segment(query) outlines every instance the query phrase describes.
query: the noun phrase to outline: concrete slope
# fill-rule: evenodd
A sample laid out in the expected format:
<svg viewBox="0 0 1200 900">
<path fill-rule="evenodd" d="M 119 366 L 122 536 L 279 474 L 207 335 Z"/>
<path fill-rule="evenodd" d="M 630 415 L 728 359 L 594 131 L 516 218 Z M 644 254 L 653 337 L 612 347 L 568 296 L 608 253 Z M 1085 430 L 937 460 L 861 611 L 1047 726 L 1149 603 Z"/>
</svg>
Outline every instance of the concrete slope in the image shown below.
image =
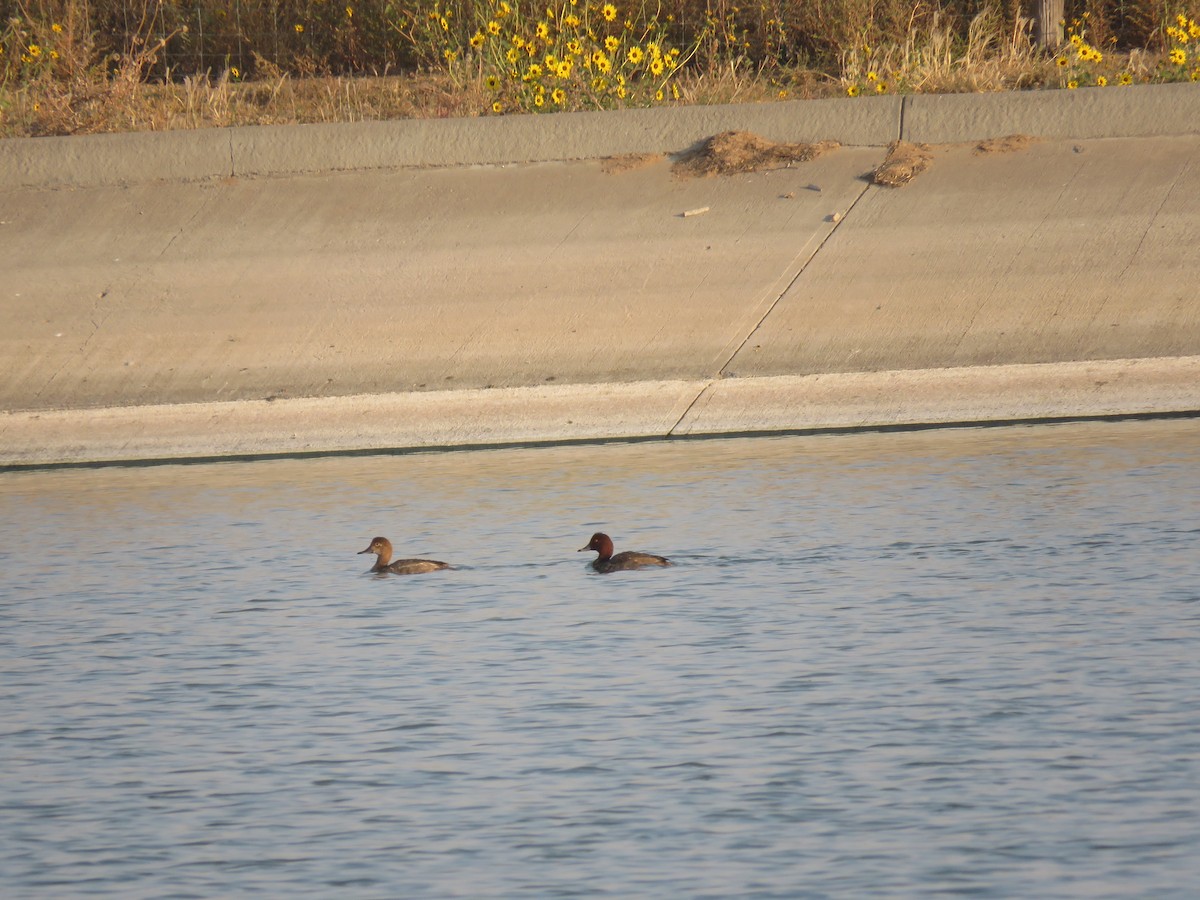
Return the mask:
<svg viewBox="0 0 1200 900">
<path fill-rule="evenodd" d="M 1200 136 L 1062 142 L 1036 141 L 1016 150 L 979 154 L 971 144 L 935 147 L 930 168 L 901 189 L 871 188 L 728 366 L 727 373 L 742 376 L 868 371 L 1189 355 L 1200 353 Z"/>
<path fill-rule="evenodd" d="M 847 210 L 866 188 L 859 176 L 883 159 L 879 149 L 846 149 L 795 168 L 733 178 L 679 179 L 665 160 L 608 175 L 597 162 L 250 179 L 15 193 L 6 204 L 8 240 L 0 254 L 10 298 L 0 316 L 0 367 L 10 374 L 0 386 L 0 407 L 11 410 L 112 406 L 567 383 L 712 377 L 720 370 L 830 234 L 829 213 Z"/>
<path fill-rule="evenodd" d="M 336 127 L 0 143 L 0 372 L 0 465 L 221 456 L 1117 415 L 1193 413 L 1200 410 L 1200 124 L 1177 115 L 1200 97 L 1193 86 L 975 98 L 917 98 L 848 101 L 458 122 L 450 126 L 377 123 Z M 770 171 L 706 178 L 679 178 L 665 156 L 615 166 L 597 159 L 413 168 L 386 165 L 397 157 L 429 163 L 439 131 L 468 138 L 442 152 L 453 159 L 544 159 L 557 140 L 563 155 L 679 151 L 707 132 L 748 127 L 780 141 L 850 136 L 855 142 L 812 161 Z M 957 141 L 1017 132 L 1049 135 L 1003 152 L 977 153 L 972 142 L 931 146 L 931 167 L 903 188 L 879 188 L 866 179 L 895 137 L 934 134 Z M 213 153 L 225 153 L 225 176 L 205 177 Z"/>
</svg>

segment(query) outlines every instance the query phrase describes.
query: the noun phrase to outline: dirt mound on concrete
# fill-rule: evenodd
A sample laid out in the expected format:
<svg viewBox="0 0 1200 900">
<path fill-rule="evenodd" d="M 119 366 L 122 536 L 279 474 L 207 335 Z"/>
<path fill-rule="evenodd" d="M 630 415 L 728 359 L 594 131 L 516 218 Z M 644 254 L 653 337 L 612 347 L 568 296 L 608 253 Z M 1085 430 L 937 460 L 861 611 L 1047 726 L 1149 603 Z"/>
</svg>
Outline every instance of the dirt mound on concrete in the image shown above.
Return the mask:
<svg viewBox="0 0 1200 900">
<path fill-rule="evenodd" d="M 906 184 L 929 167 L 932 162 L 932 157 L 928 145 L 911 143 L 904 141 L 895 141 L 889 145 L 889 152 L 883 163 L 871 172 L 871 180 L 874 184 L 890 187 L 899 187 Z"/>
<path fill-rule="evenodd" d="M 1025 134 L 1014 134 L 1007 136 L 985 140 L 978 143 L 973 150 L 974 155 L 983 155 L 999 153 L 1010 153 L 1024 150 L 1032 143 L 1036 141 L 1035 137 Z"/>
<path fill-rule="evenodd" d="M 606 174 L 616 174 L 646 167 L 662 159 L 665 155 L 661 153 L 647 153 L 643 154 L 628 154 L 616 156 L 605 157 L 600 160 L 601 171 Z"/>
<path fill-rule="evenodd" d="M 816 143 L 777 143 L 752 133 L 740 131 L 727 131 L 706 139 L 698 146 L 686 152 L 675 161 L 673 171 L 678 175 L 692 177 L 738 174 L 785 167 L 793 163 L 809 161 L 840 146 L 836 141 L 824 141 Z"/>
</svg>

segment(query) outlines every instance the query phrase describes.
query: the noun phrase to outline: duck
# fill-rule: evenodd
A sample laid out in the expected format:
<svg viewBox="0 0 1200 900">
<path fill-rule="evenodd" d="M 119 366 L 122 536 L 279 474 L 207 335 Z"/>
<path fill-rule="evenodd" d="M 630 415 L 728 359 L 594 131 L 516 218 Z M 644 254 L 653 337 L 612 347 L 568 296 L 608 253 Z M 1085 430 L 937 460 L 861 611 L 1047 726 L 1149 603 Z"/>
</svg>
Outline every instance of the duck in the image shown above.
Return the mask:
<svg viewBox="0 0 1200 900">
<path fill-rule="evenodd" d="M 596 532 L 591 538 L 588 544 L 576 552 L 593 550 L 598 552 L 598 556 L 591 564 L 592 568 L 599 573 L 607 573 L 615 571 L 638 569 L 651 566 L 664 567 L 673 565 L 669 559 L 661 556 L 634 551 L 625 551 L 619 554 L 613 555 L 614 546 L 610 537 L 606 533 Z"/>
<path fill-rule="evenodd" d="M 358 555 L 373 553 L 377 554 L 377 560 L 369 571 L 373 573 L 416 574 L 451 568 L 448 563 L 427 559 L 403 559 L 392 561 L 393 546 L 386 537 L 375 537 L 366 549 L 359 551 Z"/>
</svg>

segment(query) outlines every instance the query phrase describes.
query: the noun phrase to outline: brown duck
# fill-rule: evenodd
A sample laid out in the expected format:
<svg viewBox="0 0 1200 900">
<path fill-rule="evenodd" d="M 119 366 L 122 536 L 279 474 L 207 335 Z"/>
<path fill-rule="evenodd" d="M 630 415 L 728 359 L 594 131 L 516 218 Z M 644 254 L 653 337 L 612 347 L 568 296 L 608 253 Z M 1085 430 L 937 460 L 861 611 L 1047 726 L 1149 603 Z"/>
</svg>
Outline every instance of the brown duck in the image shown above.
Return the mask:
<svg viewBox="0 0 1200 900">
<path fill-rule="evenodd" d="M 613 556 L 613 542 L 607 534 L 596 532 L 585 547 L 581 548 L 578 552 L 593 550 L 598 552 L 598 557 L 590 563 L 597 572 L 606 573 L 622 570 L 630 570 L 653 566 L 662 567 L 673 565 L 666 557 L 634 551 L 625 551 Z"/>
<path fill-rule="evenodd" d="M 369 571 L 375 573 L 416 574 L 451 568 L 447 563 L 428 559 L 401 559 L 392 561 L 393 546 L 387 538 L 381 537 L 375 537 L 364 551 L 359 551 L 359 555 L 370 553 L 378 554 L 376 562 Z"/>
</svg>

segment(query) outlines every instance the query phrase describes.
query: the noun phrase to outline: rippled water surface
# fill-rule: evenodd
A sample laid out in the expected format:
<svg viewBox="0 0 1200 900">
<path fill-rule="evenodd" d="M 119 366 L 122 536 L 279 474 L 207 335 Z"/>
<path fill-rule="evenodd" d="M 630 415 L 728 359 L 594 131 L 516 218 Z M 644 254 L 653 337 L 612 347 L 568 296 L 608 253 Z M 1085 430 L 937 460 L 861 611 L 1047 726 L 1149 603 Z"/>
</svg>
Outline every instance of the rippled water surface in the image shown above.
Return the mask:
<svg viewBox="0 0 1200 900">
<path fill-rule="evenodd" d="M 536 897 L 1193 896 L 1200 874 L 1200 422 L 1160 422 L 699 442 L 0 474 L 0 755 L 5 783 L 0 831 L 0 892 L 6 896 L 235 897 Z M 672 556 L 674 568 L 596 576 L 577 550 L 600 528 L 618 545 Z M 371 577 L 361 551 L 375 534 L 391 537 L 401 555 L 433 555 L 459 568 L 420 577 Z"/>
</svg>

